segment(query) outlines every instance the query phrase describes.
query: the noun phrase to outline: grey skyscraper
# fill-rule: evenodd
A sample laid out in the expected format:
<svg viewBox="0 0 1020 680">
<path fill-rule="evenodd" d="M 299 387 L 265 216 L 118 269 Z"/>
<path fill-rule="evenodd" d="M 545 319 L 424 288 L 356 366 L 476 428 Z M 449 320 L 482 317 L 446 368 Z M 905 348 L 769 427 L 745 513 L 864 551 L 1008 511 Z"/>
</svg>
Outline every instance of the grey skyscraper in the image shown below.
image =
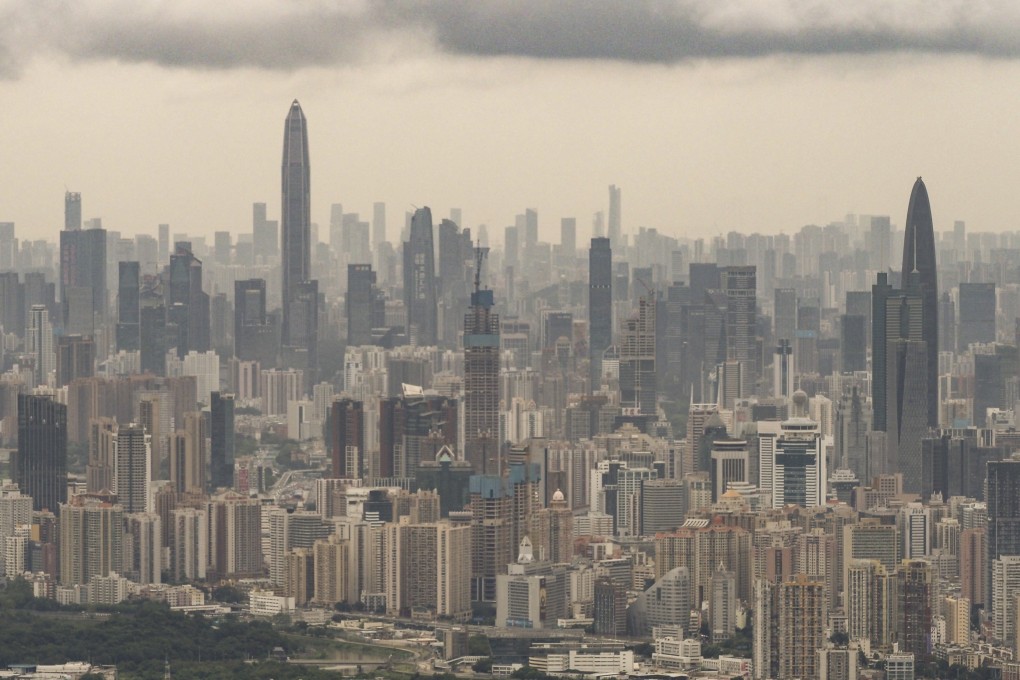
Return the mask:
<svg viewBox="0 0 1020 680">
<path fill-rule="evenodd" d="M 91 312 L 103 318 L 106 313 L 107 296 L 106 273 L 107 245 L 107 232 L 103 229 L 88 229 L 76 231 L 60 231 L 60 289 L 61 301 L 65 308 L 64 315 L 67 316 L 68 304 L 71 289 L 80 289 L 88 292 L 91 297 Z"/>
<path fill-rule="evenodd" d="M 615 185 L 610 185 L 609 192 L 608 236 L 611 242 L 619 247 L 623 245 L 622 238 L 622 204 L 621 189 Z"/>
<path fill-rule="evenodd" d="M 204 292 L 202 284 L 202 262 L 193 255 L 189 243 L 181 242 L 176 244 L 175 253 L 170 257 L 169 276 L 169 283 L 166 289 L 167 322 L 172 325 L 171 332 L 176 332 L 175 343 L 178 356 L 182 358 L 190 351 L 204 352 L 210 348 L 210 304 L 209 295 Z"/>
<path fill-rule="evenodd" d="M 937 427 L 939 406 L 938 393 L 938 292 L 934 229 L 928 193 L 922 179 L 918 177 L 913 187 L 908 205 L 903 250 L 902 279 L 905 288 L 910 275 L 916 273 L 922 301 L 922 337 L 927 343 L 926 380 L 928 425 Z"/>
<path fill-rule="evenodd" d="M 60 505 L 67 501 L 67 407 L 48 396 L 18 394 L 18 449 L 12 460 L 12 476 L 22 493 L 33 497 L 33 510 L 47 509 L 55 513 L 60 513 Z"/>
<path fill-rule="evenodd" d="M 464 346 L 464 413 L 465 459 L 471 463 L 476 474 L 499 474 L 499 470 L 490 463 L 499 454 L 499 418 L 500 332 L 499 316 L 493 311 L 494 299 L 493 290 L 481 288 L 481 263 L 488 249 L 477 248 L 476 254 L 475 286 L 471 298 L 471 308 L 465 317 L 463 338 Z"/>
<path fill-rule="evenodd" d="M 424 207 L 416 210 L 412 218 L 408 241 L 404 242 L 404 297 L 407 316 L 407 334 L 412 345 L 427 346 L 437 345 L 437 289 L 432 216 L 429 207 Z"/>
<path fill-rule="evenodd" d="M 612 252 L 610 238 L 592 238 L 589 253 L 589 342 L 591 390 L 596 389 L 601 378 L 603 353 L 612 345 Z"/>
<path fill-rule="evenodd" d="M 888 282 L 888 273 L 880 272 L 877 277 L 877 281 L 872 290 L 872 304 L 873 308 L 872 319 L 872 388 L 873 428 L 877 431 L 886 431 L 886 406 L 887 402 L 886 393 L 886 380 L 887 368 L 886 363 L 887 349 L 886 314 L 887 300 L 893 295 L 894 290 Z"/>
<path fill-rule="evenodd" d="M 987 552 L 985 564 L 986 574 L 986 602 L 991 602 L 991 576 L 993 561 L 1005 555 L 1020 555 L 1020 459 L 1015 456 L 1008 460 L 987 462 L 986 498 L 987 508 L 987 531 L 986 544 Z"/>
<path fill-rule="evenodd" d="M 235 451 L 234 412 L 235 399 L 233 394 L 224 394 L 217 391 L 211 393 L 210 416 L 210 446 L 211 486 L 213 490 L 222 487 L 228 488 L 233 486 L 233 474 Z"/>
<path fill-rule="evenodd" d="M 305 388 L 315 383 L 318 364 L 317 340 L 318 332 L 318 286 L 311 276 L 310 168 L 307 123 L 299 102 L 295 99 L 286 118 L 282 164 L 281 238 L 282 264 L 282 303 L 281 356 L 286 367 L 304 370 Z"/>
<path fill-rule="evenodd" d="M 996 290 L 995 283 L 959 283 L 959 324 L 956 349 L 958 353 L 964 353 L 971 343 L 991 343 L 996 341 Z"/>
<path fill-rule="evenodd" d="M 760 368 L 757 347 L 757 333 L 756 266 L 730 266 L 722 269 L 722 282 L 727 301 L 726 322 L 726 334 L 727 360 L 739 361 L 744 365 L 745 391 L 754 390 L 760 376 Z"/>
<path fill-rule="evenodd" d="M 134 351 L 140 350 L 140 263 L 136 261 L 120 261 L 118 272 L 118 296 L 117 303 L 118 315 L 116 333 L 117 350 Z"/>
<path fill-rule="evenodd" d="M 378 248 L 382 243 L 386 242 L 386 204 L 383 202 L 377 202 L 373 204 L 373 214 L 371 226 L 372 234 L 372 244 L 373 250 Z"/>
<path fill-rule="evenodd" d="M 620 403 L 626 414 L 655 416 L 657 403 L 657 378 L 655 361 L 656 349 L 656 302 L 652 293 L 639 299 L 638 311 L 636 315 L 622 322 L 619 346 L 620 374 Z"/>
<path fill-rule="evenodd" d="M 903 490 L 908 493 L 920 493 L 922 481 L 922 442 L 928 432 L 927 352 L 929 344 L 923 337 L 923 298 L 914 275 L 905 290 L 887 299 L 885 312 L 886 352 L 885 398 L 886 402 L 886 454 L 888 465 L 886 472 L 903 474 Z"/>
<path fill-rule="evenodd" d="M 346 301 L 347 323 L 347 345 L 351 347 L 373 344 L 373 328 L 383 326 L 385 322 L 385 311 L 381 293 L 376 286 L 376 274 L 369 264 L 348 264 L 348 271 Z"/>
<path fill-rule="evenodd" d="M 264 279 L 235 280 L 234 311 L 234 354 L 238 359 L 259 361 L 263 369 L 275 367 L 278 342 L 278 325 L 275 317 L 266 314 L 266 283 Z"/>
<path fill-rule="evenodd" d="M 279 248 L 278 222 L 274 220 L 267 220 L 266 203 L 253 203 L 253 254 L 256 262 L 265 262 L 278 254 Z"/>
<path fill-rule="evenodd" d="M 64 229 L 70 231 L 81 231 L 82 223 L 81 193 L 76 192 L 65 191 L 65 224 Z"/>
</svg>

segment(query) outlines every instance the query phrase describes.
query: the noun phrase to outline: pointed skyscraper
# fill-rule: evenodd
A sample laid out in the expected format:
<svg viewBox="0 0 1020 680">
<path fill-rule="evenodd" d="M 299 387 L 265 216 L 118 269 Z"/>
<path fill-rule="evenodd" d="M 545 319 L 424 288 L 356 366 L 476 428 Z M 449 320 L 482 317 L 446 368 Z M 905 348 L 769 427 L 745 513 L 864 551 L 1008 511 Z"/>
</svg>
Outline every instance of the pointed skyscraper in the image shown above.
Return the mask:
<svg viewBox="0 0 1020 680">
<path fill-rule="evenodd" d="M 931 208 L 927 191 L 921 177 L 918 177 L 913 187 L 909 201 L 905 227 L 905 236 L 903 252 L 902 279 L 904 287 L 912 280 L 919 286 L 922 300 L 922 336 L 927 344 L 927 381 L 927 409 L 929 426 L 937 428 L 939 407 L 938 390 L 938 295 L 935 241 Z"/>
<path fill-rule="evenodd" d="M 310 252 L 310 171 L 307 123 L 299 102 L 295 99 L 286 118 L 282 164 L 281 242 L 282 246 L 282 303 L 283 307 L 282 346 L 281 354 L 285 365 L 305 371 L 305 388 L 314 383 L 317 364 L 317 328 L 318 296 L 316 282 L 311 281 Z"/>
</svg>

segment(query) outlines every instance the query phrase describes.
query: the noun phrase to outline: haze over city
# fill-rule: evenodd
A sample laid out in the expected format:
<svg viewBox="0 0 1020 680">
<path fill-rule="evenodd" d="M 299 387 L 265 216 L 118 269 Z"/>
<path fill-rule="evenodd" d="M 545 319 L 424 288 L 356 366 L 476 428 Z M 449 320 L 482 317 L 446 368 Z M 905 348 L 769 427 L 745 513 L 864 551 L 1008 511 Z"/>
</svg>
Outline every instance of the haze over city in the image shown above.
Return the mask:
<svg viewBox="0 0 1020 680">
<path fill-rule="evenodd" d="M 85 194 L 84 214 L 126 234 L 150 230 L 159 222 L 196 234 L 246 229 L 250 202 L 264 200 L 277 215 L 279 120 L 289 101 L 299 98 L 310 119 L 313 221 L 325 226 L 333 201 L 364 212 L 381 199 L 398 210 L 428 203 L 441 212 L 461 206 L 467 225 L 502 230 L 525 205 L 538 208 L 544 237 L 552 238 L 560 216 L 577 216 L 580 236 L 587 235 L 593 212 L 606 209 L 605 186 L 614 182 L 628 192 L 623 217 L 626 228 L 653 227 L 674 236 L 702 237 L 730 229 L 775 233 L 840 219 L 847 213 L 888 214 L 902 227 L 904 179 L 923 174 L 939 194 L 934 209 L 937 230 L 964 218 L 973 229 L 996 231 L 1017 226 L 1020 210 L 1011 196 L 1017 156 L 1018 10 L 1011 2 L 877 3 L 778 2 L 492 3 L 177 3 L 146 6 L 113 0 L 87 3 L 5 3 L 0 12 L 0 97 L 4 101 L 0 206 L 19 227 L 52 238 L 60 226 L 64 186 Z"/>
</svg>

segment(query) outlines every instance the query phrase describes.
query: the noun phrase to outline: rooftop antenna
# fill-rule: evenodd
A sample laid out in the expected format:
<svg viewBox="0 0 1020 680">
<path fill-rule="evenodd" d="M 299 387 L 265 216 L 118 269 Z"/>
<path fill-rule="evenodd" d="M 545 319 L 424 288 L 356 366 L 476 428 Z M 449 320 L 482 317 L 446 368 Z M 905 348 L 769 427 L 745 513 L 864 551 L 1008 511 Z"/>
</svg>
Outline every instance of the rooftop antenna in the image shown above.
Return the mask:
<svg viewBox="0 0 1020 680">
<path fill-rule="evenodd" d="M 480 291 L 481 281 L 481 269 L 483 260 L 486 258 L 490 248 L 481 246 L 480 239 L 474 249 L 475 253 L 475 266 L 474 289 L 476 293 Z"/>
</svg>

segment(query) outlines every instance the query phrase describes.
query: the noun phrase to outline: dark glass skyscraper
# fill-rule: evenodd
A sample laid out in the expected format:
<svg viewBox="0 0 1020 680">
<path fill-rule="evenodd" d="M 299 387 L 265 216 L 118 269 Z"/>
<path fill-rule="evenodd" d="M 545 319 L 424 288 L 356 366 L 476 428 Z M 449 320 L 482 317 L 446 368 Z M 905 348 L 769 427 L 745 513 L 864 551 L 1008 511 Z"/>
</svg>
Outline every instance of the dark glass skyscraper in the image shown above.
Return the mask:
<svg viewBox="0 0 1020 680">
<path fill-rule="evenodd" d="M 47 509 L 55 513 L 60 513 L 60 505 L 67 502 L 67 407 L 48 396 L 18 394 L 18 449 L 13 459 L 12 476 L 22 493 L 33 497 L 33 510 Z"/>
<path fill-rule="evenodd" d="M 376 285 L 376 273 L 369 264 L 348 264 L 348 272 L 346 302 L 347 324 L 347 346 L 352 347 L 373 344 L 373 328 L 383 326 L 385 322 L 385 313 L 384 302 Z"/>
<path fill-rule="evenodd" d="M 596 389 L 601 378 L 603 353 L 612 343 L 612 252 L 610 238 L 592 238 L 589 253 L 589 337 L 591 390 Z"/>
<path fill-rule="evenodd" d="M 295 99 L 286 118 L 282 164 L 282 207 L 281 232 L 282 254 L 282 296 L 283 312 L 282 337 L 283 355 L 292 367 L 305 370 L 306 385 L 315 383 L 313 377 L 317 364 L 317 285 L 311 280 L 310 249 L 310 171 L 307 123 L 299 102 Z"/>
<path fill-rule="evenodd" d="M 235 400 L 233 394 L 223 394 L 216 391 L 211 393 L 210 416 L 210 444 L 211 486 L 212 490 L 222 487 L 228 488 L 233 486 L 233 474 L 235 451 L 235 441 L 234 414 Z"/>
<path fill-rule="evenodd" d="M 419 346 L 436 346 L 438 338 L 437 317 L 437 290 L 432 217 L 430 209 L 425 207 L 416 210 L 411 221 L 409 239 L 404 244 L 404 295 L 407 318 L 407 334 L 411 344 Z"/>
<path fill-rule="evenodd" d="M 916 273 L 922 301 L 922 336 L 927 344 L 927 398 L 928 424 L 937 428 L 939 407 L 938 390 L 938 295 L 935 242 L 931 209 L 928 194 L 922 178 L 918 177 L 913 187 L 909 201 L 905 229 L 902 270 L 902 280 L 905 288 L 911 274 Z"/>
<path fill-rule="evenodd" d="M 118 315 L 116 332 L 117 350 L 136 351 L 140 349 L 140 263 L 136 261 L 120 261 L 118 275 Z"/>
</svg>

